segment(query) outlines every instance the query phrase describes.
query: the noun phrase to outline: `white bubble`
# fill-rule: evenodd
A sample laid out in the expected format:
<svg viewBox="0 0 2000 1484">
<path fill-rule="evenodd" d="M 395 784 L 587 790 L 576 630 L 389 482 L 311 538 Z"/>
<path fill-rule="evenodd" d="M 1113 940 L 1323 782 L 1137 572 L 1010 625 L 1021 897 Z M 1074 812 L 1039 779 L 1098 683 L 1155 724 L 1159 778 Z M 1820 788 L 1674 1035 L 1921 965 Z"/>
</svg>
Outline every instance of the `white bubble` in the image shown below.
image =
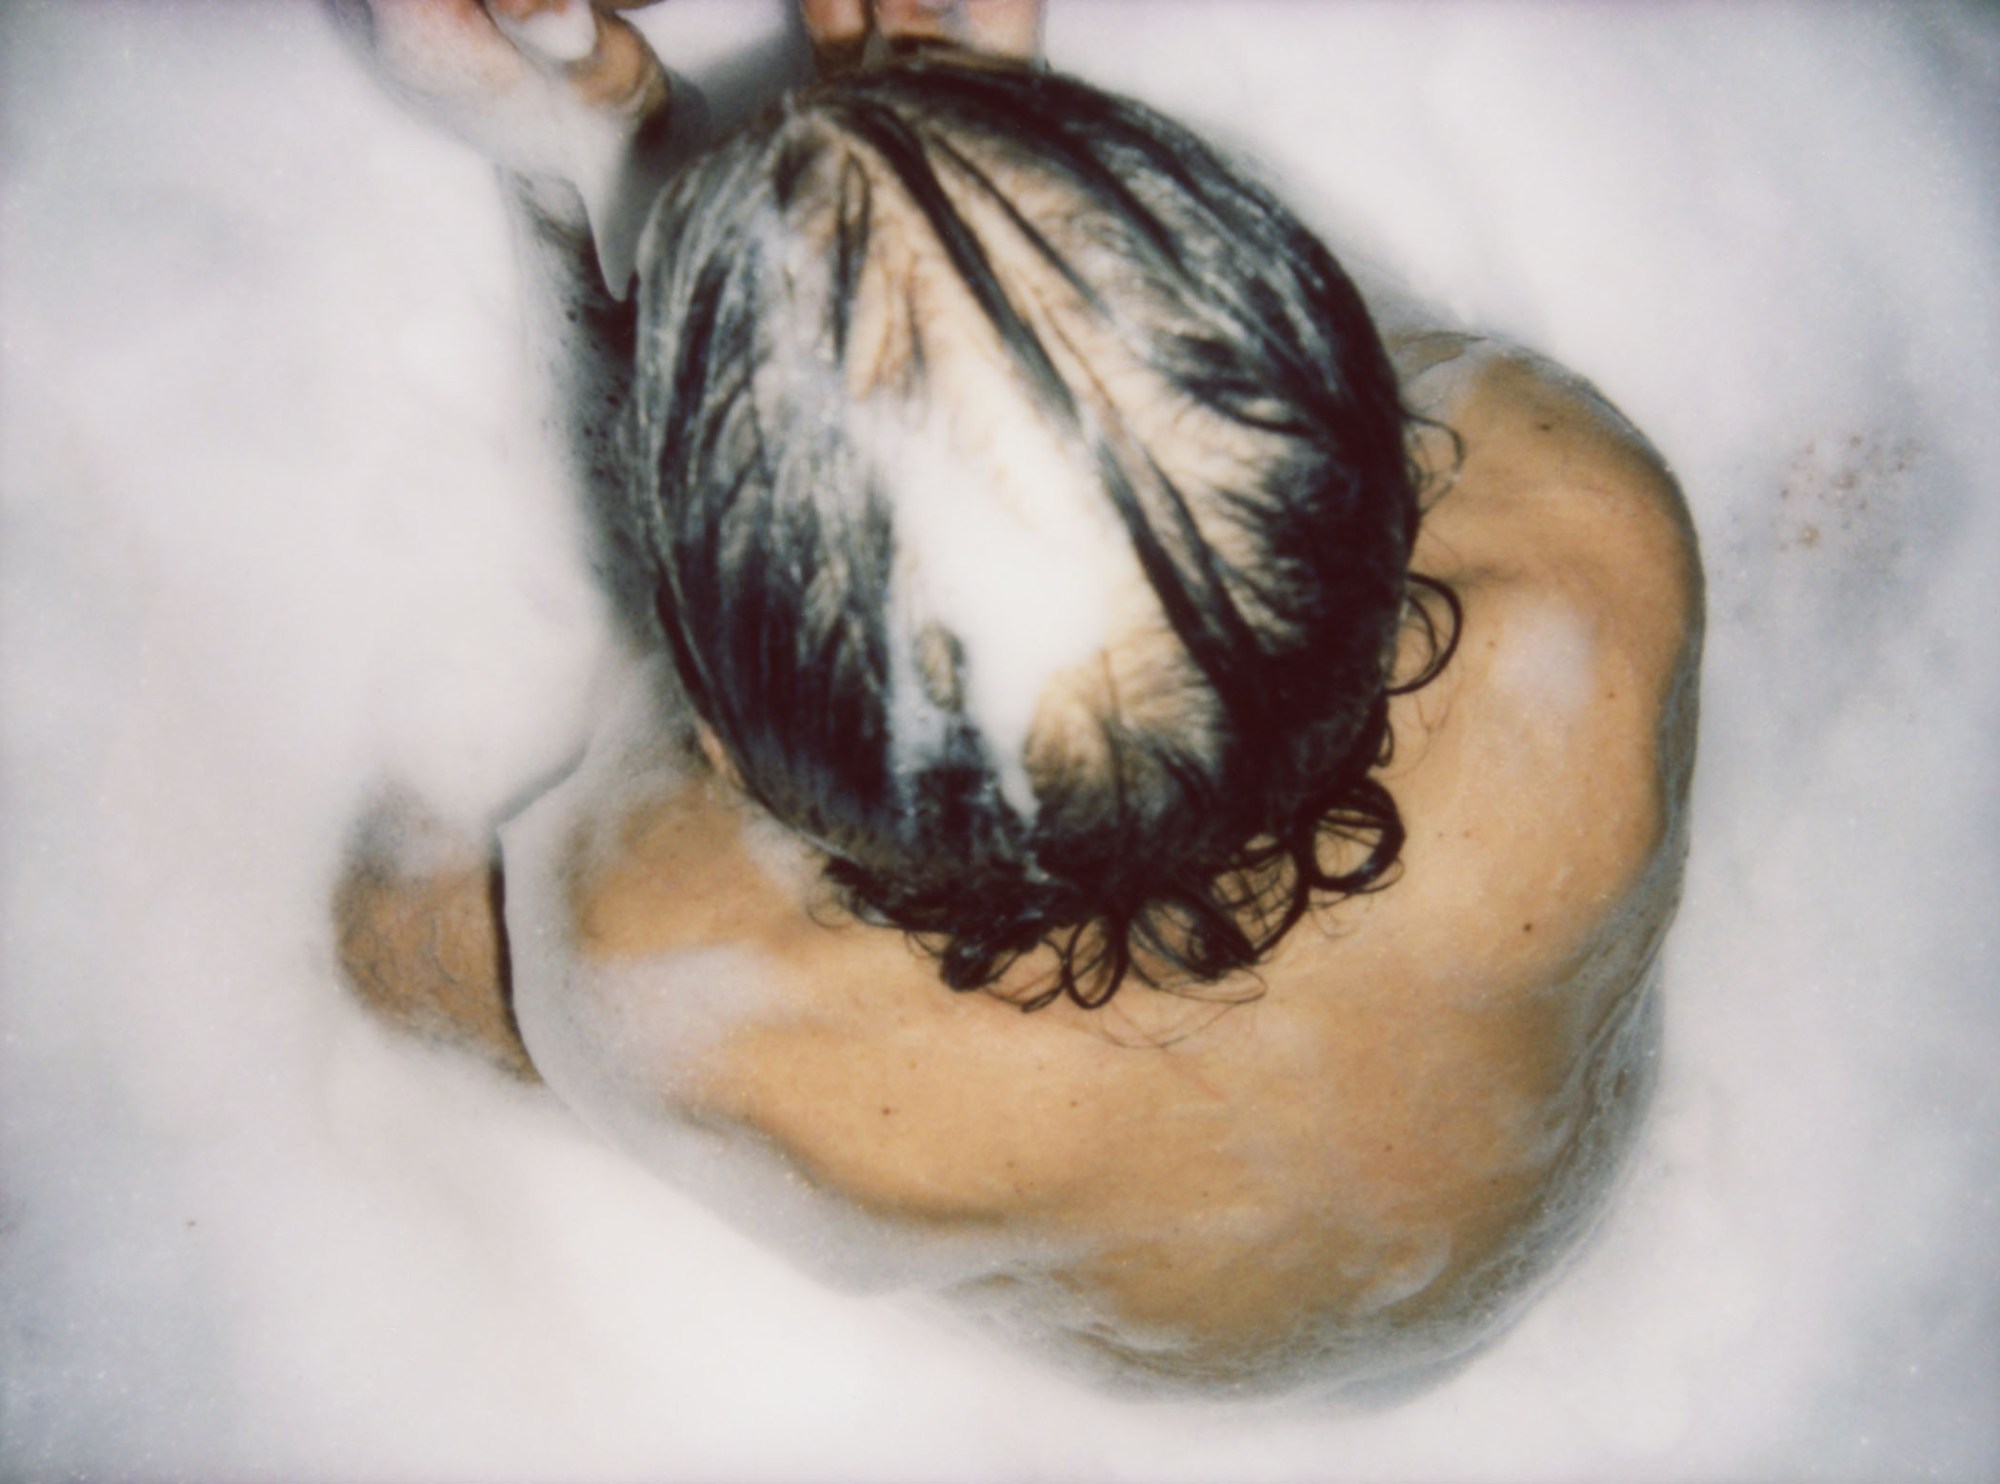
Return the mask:
<svg viewBox="0 0 2000 1484">
<path fill-rule="evenodd" d="M 2000 1471 L 1993 1204 L 2000 1182 L 1993 902 L 2000 897 L 1992 739 L 2000 730 L 2000 530 L 1986 441 L 2000 414 L 2000 157 L 1992 23 L 1969 8 L 1160 5 L 1054 0 L 1048 34 L 1056 60 L 1145 95 L 1248 150 L 1382 282 L 1587 373 L 1659 444 L 1688 489 L 1710 566 L 1710 658 L 1686 908 L 1665 957 L 1667 1034 L 1658 1103 L 1626 1189 L 1592 1248 L 1501 1344 L 1438 1390 L 1376 1415 L 1333 1417 L 1112 1404 L 889 1302 L 837 1296 L 737 1234 L 546 1099 L 374 1029 L 338 989 L 325 910 L 343 833 L 383 773 L 427 789 L 475 824 L 575 747 L 603 634 L 575 528 L 542 474 L 501 226 L 486 169 L 377 100 L 311 6 L 14 5 L 0 19 L 8 140 L 0 203 L 0 700 L 6 790 L 0 835 L 0 1474 L 107 1477 L 1440 1479 L 1928 1475 L 1979 1479 Z M 678 0 L 637 15 L 687 71 L 784 25 L 778 1 Z M 981 723 L 1006 736 L 1019 718 L 996 693 Z"/>
</svg>

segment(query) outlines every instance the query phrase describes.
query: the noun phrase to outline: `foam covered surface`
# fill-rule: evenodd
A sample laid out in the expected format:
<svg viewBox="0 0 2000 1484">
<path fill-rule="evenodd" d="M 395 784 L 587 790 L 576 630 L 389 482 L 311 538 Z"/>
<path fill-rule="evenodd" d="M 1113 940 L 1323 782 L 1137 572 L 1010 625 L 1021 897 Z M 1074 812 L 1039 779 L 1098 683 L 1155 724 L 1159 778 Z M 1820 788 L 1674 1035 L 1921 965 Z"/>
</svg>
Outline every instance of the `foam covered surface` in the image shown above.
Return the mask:
<svg viewBox="0 0 2000 1484">
<path fill-rule="evenodd" d="M 1655 438 L 1687 486 L 1711 573 L 1709 660 L 1688 898 L 1666 960 L 1667 1044 L 1658 1100 L 1628 1184 L 1595 1244 L 1517 1330 L 1444 1387 L 1390 1411 L 1343 1417 L 1112 1404 L 885 1301 L 827 1293 L 592 1139 L 558 1106 L 375 1030 L 337 985 L 326 908 L 344 830 L 385 774 L 470 820 L 510 797 L 575 743 L 604 623 L 530 410 L 512 264 L 486 169 L 379 99 L 310 5 L 23 0 L 0 14 L 0 495 L 0 807 L 0 1472 L 13 1479 L 1474 1479 L 1989 1477 L 2000 1472 L 2000 1013 L 1994 903 L 2000 899 L 2000 524 L 1991 444 L 2000 413 L 2000 35 L 1991 11 L 1892 6 L 1208 5 L 1051 0 L 1055 60 L 1153 99 L 1248 152 L 1377 280 L 1583 371 Z M 673 0 L 646 21 L 671 63 L 692 73 L 783 23 L 772 0 Z"/>
</svg>

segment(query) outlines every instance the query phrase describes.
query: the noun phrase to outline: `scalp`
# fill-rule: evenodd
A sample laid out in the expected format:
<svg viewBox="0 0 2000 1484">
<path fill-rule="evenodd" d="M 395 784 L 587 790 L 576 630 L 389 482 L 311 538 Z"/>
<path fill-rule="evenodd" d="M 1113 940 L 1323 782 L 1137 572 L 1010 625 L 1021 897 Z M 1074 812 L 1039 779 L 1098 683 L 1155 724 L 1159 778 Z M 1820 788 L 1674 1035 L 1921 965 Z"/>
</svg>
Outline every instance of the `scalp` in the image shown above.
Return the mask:
<svg viewBox="0 0 2000 1484">
<path fill-rule="evenodd" d="M 1386 743 L 1384 690 L 1417 514 L 1395 378 L 1357 294 L 1323 247 L 1261 190 L 1167 121 L 1066 79 L 913 68 L 810 91 L 685 179 L 663 208 L 645 310 L 636 438 L 662 560 L 661 614 L 693 699 L 758 802 L 816 844 L 863 912 L 944 943 L 944 979 L 957 988 L 985 983 L 1035 943 L 1065 937 L 1063 992 L 1079 993 L 1078 954 L 1107 994 L 1129 966 L 1133 932 L 1201 980 L 1251 963 L 1302 914 L 1309 894 L 1378 880 L 1395 850 L 1394 802 L 1366 777 Z M 1345 886 L 1321 869 L 1316 837 L 1327 819 L 1377 838 L 1366 872 Z"/>
</svg>

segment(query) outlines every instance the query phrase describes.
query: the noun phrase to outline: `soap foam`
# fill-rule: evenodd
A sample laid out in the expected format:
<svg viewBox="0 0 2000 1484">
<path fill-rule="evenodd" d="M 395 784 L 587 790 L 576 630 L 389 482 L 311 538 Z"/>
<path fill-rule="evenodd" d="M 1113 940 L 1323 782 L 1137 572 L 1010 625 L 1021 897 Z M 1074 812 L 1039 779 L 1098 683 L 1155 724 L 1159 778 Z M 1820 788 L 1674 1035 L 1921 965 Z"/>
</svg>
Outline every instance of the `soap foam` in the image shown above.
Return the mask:
<svg viewBox="0 0 2000 1484">
<path fill-rule="evenodd" d="M 1584 370 L 1666 451 L 1693 504 L 1711 571 L 1710 645 L 1687 902 L 1666 951 L 1660 1091 L 1629 1179 L 1592 1249 L 1498 1347 L 1438 1390 L 1371 1417 L 1121 1405 L 1083 1394 L 1003 1348 L 831 1293 L 720 1223 L 553 1103 L 367 1023 L 333 975 L 326 912 L 339 847 L 364 797 L 389 772 L 473 821 L 566 754 L 595 640 L 577 544 L 544 505 L 511 373 L 510 274 L 486 168 L 394 114 L 303 6 L 15 4 L 0 11 L 7 133 L 0 464 L 0 717 L 6 725 L 0 1149 L 8 1207 L 0 1257 L 0 1474 L 129 1478 L 1407 1479 L 1993 1477 L 2000 1469 L 1992 1193 L 2000 1184 L 1992 903 L 2000 898 L 1992 738 L 2000 733 L 2000 512 L 1986 495 L 2000 396 L 2000 160 L 1992 22 L 1949 7 L 1178 6 L 1056 0 L 1051 53 L 1256 152 L 1288 194 L 1416 297 Z M 677 0 L 637 14 L 678 69 L 694 73 L 785 24 L 779 2 Z"/>
<path fill-rule="evenodd" d="M 892 608 L 895 650 L 892 722 L 898 770 L 922 767 L 943 741 L 943 721 L 922 668 L 933 658 L 917 653 L 931 624 L 943 627 L 961 652 L 964 711 L 980 732 L 1008 803 L 1023 821 L 1032 822 L 1038 808 L 1026 756 L 1034 723 L 1054 679 L 1103 651 L 1111 643 L 1111 593 L 1129 577 L 1132 561 L 1100 492 L 1089 484 L 1050 432 L 1022 411 L 993 428 L 980 449 L 966 450 L 938 412 L 913 423 L 907 415 L 885 410 L 871 420 L 871 444 L 891 502 L 898 553 Z"/>
</svg>

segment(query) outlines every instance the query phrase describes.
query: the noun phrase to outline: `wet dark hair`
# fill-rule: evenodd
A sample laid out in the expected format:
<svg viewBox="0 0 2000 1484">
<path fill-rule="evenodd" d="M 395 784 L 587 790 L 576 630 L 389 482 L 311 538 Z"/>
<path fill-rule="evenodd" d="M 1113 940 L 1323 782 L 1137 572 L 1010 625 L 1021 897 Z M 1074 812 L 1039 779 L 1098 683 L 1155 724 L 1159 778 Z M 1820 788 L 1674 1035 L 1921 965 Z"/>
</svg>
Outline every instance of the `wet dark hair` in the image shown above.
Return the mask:
<svg viewBox="0 0 2000 1484">
<path fill-rule="evenodd" d="M 861 919 L 902 928 L 936 955 L 950 988 L 989 987 L 1021 957 L 1047 945 L 1057 969 L 1027 1003 L 1103 1004 L 1127 976 L 1186 993 L 1257 964 L 1316 902 L 1383 886 L 1405 838 L 1395 801 L 1370 772 L 1389 757 L 1388 701 L 1399 633 L 1414 619 L 1430 634 L 1432 656 L 1409 690 L 1441 669 L 1456 638 L 1457 602 L 1443 585 L 1407 572 L 1420 512 L 1396 377 L 1358 293 L 1326 248 L 1282 206 L 1207 145 L 1149 109 L 1057 74 L 918 63 L 807 88 L 696 163 L 660 205 L 645 249 L 637 378 L 628 432 L 640 515 L 658 566 L 657 609 L 687 694 L 758 804 L 826 853 L 825 874 Z M 903 633 L 891 598 L 899 552 L 892 458 L 870 434 L 863 404 L 924 405 L 948 363 L 994 367 L 982 394 L 1016 397 L 1114 512 L 1157 611 L 1146 664 L 1100 667 L 1038 713 L 1024 760 L 1035 796 L 1025 810 L 964 701 L 974 650 L 937 622 Z M 895 688 L 915 675 L 929 721 L 920 750 L 896 735 Z"/>
</svg>

